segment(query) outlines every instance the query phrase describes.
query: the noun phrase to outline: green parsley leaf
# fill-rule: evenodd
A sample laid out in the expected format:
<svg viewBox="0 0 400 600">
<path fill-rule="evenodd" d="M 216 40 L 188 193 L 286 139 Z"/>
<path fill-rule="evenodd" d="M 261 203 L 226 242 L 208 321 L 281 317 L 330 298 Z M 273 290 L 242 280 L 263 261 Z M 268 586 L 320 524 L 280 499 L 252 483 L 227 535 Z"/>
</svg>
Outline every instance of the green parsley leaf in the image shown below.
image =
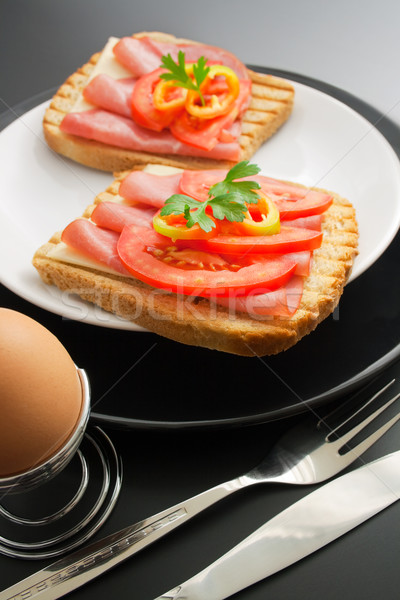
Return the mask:
<svg viewBox="0 0 400 600">
<path fill-rule="evenodd" d="M 161 215 L 164 216 L 173 214 L 178 215 L 184 213 L 187 206 L 190 209 L 198 209 L 203 203 L 186 195 L 182 194 L 174 194 L 166 200 L 164 205 L 161 211 Z"/>
<path fill-rule="evenodd" d="M 254 175 L 260 172 L 260 169 L 257 165 L 249 164 L 249 161 L 242 161 L 232 167 L 223 181 L 213 185 L 209 191 L 209 196 L 218 196 L 224 194 L 235 193 L 235 201 L 246 203 L 257 203 L 259 196 L 254 190 L 258 190 L 262 188 L 256 181 L 233 181 L 237 179 Z"/>
<path fill-rule="evenodd" d="M 249 164 L 249 160 L 245 161 L 242 161 L 233 166 L 228 173 L 225 179 L 231 181 L 245 177 L 255 175 L 259 173 L 261 169 L 257 165 L 253 164 Z"/>
<path fill-rule="evenodd" d="M 248 161 L 243 161 L 233 167 L 227 174 L 224 180 L 211 186 L 208 199 L 203 202 L 182 194 L 175 194 L 166 200 L 165 204 L 161 210 L 161 217 L 173 214 L 179 215 L 183 214 L 188 228 L 192 227 L 196 222 L 204 231 L 209 232 L 215 227 L 215 223 L 206 213 L 206 208 L 211 207 L 215 219 L 221 220 L 226 219 L 231 222 L 242 222 L 248 210 L 247 203 L 257 203 L 259 196 L 254 190 L 262 188 L 257 182 L 248 180 L 238 182 L 233 179 L 251 176 L 260 172 L 259 166 L 248 164 Z"/>
<path fill-rule="evenodd" d="M 226 194 L 224 195 L 218 196 L 208 201 L 208 205 L 212 207 L 214 217 L 219 220 L 223 220 L 225 218 L 231 222 L 240 222 L 244 220 L 247 207 L 243 203 L 235 201 L 232 197 L 235 194 Z"/>
<path fill-rule="evenodd" d="M 167 216 L 173 214 L 179 215 L 183 214 L 186 221 L 186 226 L 190 229 L 196 222 L 204 231 L 208 232 L 215 227 L 215 223 L 205 212 L 208 202 L 202 202 L 182 194 L 175 194 L 166 200 L 166 201 L 160 212 L 161 216 Z"/>
<path fill-rule="evenodd" d="M 171 55 L 163 56 L 161 60 L 161 66 L 167 69 L 169 72 L 161 74 L 160 78 L 164 80 L 173 82 L 175 86 L 195 91 L 199 94 L 200 99 L 203 106 L 205 105 L 205 101 L 200 89 L 200 87 L 211 68 L 206 66 L 207 59 L 202 55 L 193 66 L 193 73 L 195 81 L 187 74 L 185 67 L 185 56 L 184 52 L 180 50 L 178 54 L 178 60 L 176 63 Z"/>
</svg>

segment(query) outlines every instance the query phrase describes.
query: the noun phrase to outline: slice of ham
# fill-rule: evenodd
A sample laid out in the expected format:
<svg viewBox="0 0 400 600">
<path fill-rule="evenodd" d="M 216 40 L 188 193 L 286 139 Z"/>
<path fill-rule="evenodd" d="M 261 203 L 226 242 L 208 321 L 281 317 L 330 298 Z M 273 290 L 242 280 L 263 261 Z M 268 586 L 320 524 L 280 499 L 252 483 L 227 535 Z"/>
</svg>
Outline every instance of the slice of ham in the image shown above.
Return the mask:
<svg viewBox="0 0 400 600">
<path fill-rule="evenodd" d="M 136 225 L 151 228 L 153 217 L 156 211 L 154 208 L 145 205 L 129 206 L 113 202 L 109 202 L 105 201 L 98 204 L 92 213 L 91 220 L 98 226 L 112 230 L 120 233 L 125 225 L 135 224 Z"/>
<path fill-rule="evenodd" d="M 131 99 L 136 79 L 130 78 L 114 79 L 108 75 L 104 74 L 100 74 L 93 78 L 83 90 L 83 96 L 89 102 L 101 108 L 127 117 L 131 117 Z"/>
<path fill-rule="evenodd" d="M 240 120 L 236 120 L 229 128 L 222 129 L 219 136 L 219 140 L 222 142 L 230 142 L 235 141 L 240 137 L 242 125 Z"/>
<path fill-rule="evenodd" d="M 237 297 L 233 296 L 224 298 L 216 298 L 214 301 L 218 304 L 227 307 L 231 313 L 244 312 L 255 318 L 272 317 L 272 316 L 283 317 L 290 317 L 295 313 L 299 306 L 301 301 L 303 290 L 303 277 L 294 275 L 285 286 L 280 287 L 276 290 L 262 294 L 250 294 L 245 297 L 241 296 Z"/>
<path fill-rule="evenodd" d="M 119 237 L 119 233 L 99 227 L 94 224 L 87 219 L 79 218 L 70 223 L 64 230 L 62 234 L 61 239 L 66 245 L 76 250 L 85 256 L 115 270 L 123 275 L 130 276 L 130 274 L 123 265 L 117 251 L 117 244 Z"/>
<path fill-rule="evenodd" d="M 209 60 L 232 68 L 240 79 L 248 79 L 249 77 L 246 67 L 235 55 L 228 51 L 220 48 L 204 44 L 200 44 L 159 42 L 147 37 L 138 38 L 124 37 L 118 42 L 114 48 L 114 53 L 118 61 L 131 71 L 133 75 L 140 76 L 149 72 L 161 66 L 161 57 L 169 53 L 176 62 L 179 50 L 185 52 L 185 62 L 196 62 L 202 55 Z"/>
<path fill-rule="evenodd" d="M 147 42 L 148 38 L 143 38 L 139 39 L 131 37 L 124 37 L 113 47 L 113 52 L 119 63 L 126 67 L 135 77 L 139 77 L 152 71 L 161 66 L 161 54 Z"/>
<path fill-rule="evenodd" d="M 158 208 L 162 207 L 167 199 L 174 194 L 180 193 L 179 183 L 182 175 L 180 172 L 169 175 L 158 175 L 142 171 L 132 171 L 122 182 L 119 189 L 119 193 L 125 200 L 144 203 Z"/>
<path fill-rule="evenodd" d="M 291 220 L 284 220 L 284 225 L 290 227 L 296 227 L 309 229 L 319 231 L 321 231 L 322 221 L 323 217 L 320 213 L 316 215 L 311 215 L 307 217 L 299 218 Z"/>
<path fill-rule="evenodd" d="M 186 145 L 178 140 L 168 131 L 154 132 L 137 125 L 132 119 L 101 109 L 93 109 L 86 111 L 66 114 L 59 128 L 65 133 L 104 143 L 110 145 L 129 150 L 165 154 L 170 154 L 201 157 L 222 160 L 238 161 L 240 157 L 240 146 L 237 142 L 219 143 L 210 151 L 203 150 Z"/>
<path fill-rule="evenodd" d="M 293 274 L 299 276 L 306 277 L 310 274 L 311 260 L 311 252 L 307 251 L 302 251 L 298 252 L 289 253 L 286 255 L 296 261 L 296 268 Z"/>
<path fill-rule="evenodd" d="M 305 277 L 309 275 L 310 271 L 311 257 L 311 251 L 299 251 L 297 252 L 291 252 L 281 256 L 287 257 L 293 260 L 296 264 L 293 274 Z M 247 260 L 253 263 L 259 262 L 266 259 L 272 259 L 277 257 L 277 254 L 270 254 L 266 253 L 261 255 L 252 255 L 246 254 L 242 256 Z M 243 257 L 237 257 L 239 260 Z M 232 255 L 230 258 L 232 259 Z"/>
</svg>

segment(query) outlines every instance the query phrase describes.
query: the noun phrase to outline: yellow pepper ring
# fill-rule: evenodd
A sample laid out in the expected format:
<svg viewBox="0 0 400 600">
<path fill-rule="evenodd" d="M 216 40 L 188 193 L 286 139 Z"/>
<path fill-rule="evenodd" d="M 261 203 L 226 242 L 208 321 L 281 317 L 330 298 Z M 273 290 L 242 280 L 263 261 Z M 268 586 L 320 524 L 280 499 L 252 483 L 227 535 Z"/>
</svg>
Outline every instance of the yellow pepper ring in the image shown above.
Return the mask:
<svg viewBox="0 0 400 600">
<path fill-rule="evenodd" d="M 190 89 L 186 97 L 185 108 L 189 114 L 195 117 L 203 119 L 209 119 L 226 114 L 230 111 L 234 102 L 239 95 L 240 87 L 240 83 L 238 78 L 234 71 L 228 67 L 221 65 L 212 65 L 205 79 L 200 87 L 200 91 L 206 93 L 209 82 L 219 75 L 224 77 L 228 87 L 228 93 L 220 99 L 217 95 L 213 94 L 205 106 L 199 104 L 200 97 L 198 92 L 191 90 Z"/>
<path fill-rule="evenodd" d="M 246 235 L 272 235 L 280 232 L 280 219 L 279 210 L 271 199 L 260 193 L 260 199 L 258 203 L 258 206 L 260 210 L 261 217 L 261 221 L 255 221 L 249 211 L 247 212 L 244 220 L 238 224 L 242 232 Z"/>
<path fill-rule="evenodd" d="M 178 82 L 172 81 L 167 81 L 160 79 L 153 91 L 153 104 L 156 109 L 162 111 L 168 111 L 184 107 L 188 90 L 179 86 Z M 193 77 L 193 63 L 187 63 L 185 66 L 186 73 L 191 77 Z"/>
<path fill-rule="evenodd" d="M 206 239 L 213 236 L 215 231 L 206 232 L 196 222 L 192 227 L 188 228 L 185 223 L 173 222 L 167 217 L 161 216 L 159 212 L 153 217 L 153 226 L 155 231 L 173 240 L 182 239 Z"/>
<path fill-rule="evenodd" d="M 173 81 L 160 80 L 155 87 L 153 94 L 153 103 L 156 109 L 163 111 L 168 111 L 184 107 L 188 90 L 180 87 L 177 87 Z"/>
</svg>

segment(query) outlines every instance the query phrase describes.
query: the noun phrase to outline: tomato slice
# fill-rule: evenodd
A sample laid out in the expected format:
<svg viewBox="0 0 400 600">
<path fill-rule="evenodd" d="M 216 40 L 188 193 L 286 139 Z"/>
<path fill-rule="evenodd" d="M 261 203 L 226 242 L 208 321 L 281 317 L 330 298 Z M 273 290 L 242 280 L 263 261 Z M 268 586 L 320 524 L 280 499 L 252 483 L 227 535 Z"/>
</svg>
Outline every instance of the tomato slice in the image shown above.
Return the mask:
<svg viewBox="0 0 400 600">
<path fill-rule="evenodd" d="M 204 119 L 193 117 L 185 111 L 179 114 L 170 125 L 170 130 L 175 137 L 188 145 L 208 151 L 214 148 L 220 139 L 220 135 L 224 130 L 229 128 L 239 116 L 242 109 L 251 91 L 251 82 L 246 80 L 240 80 L 240 88 L 239 95 L 235 101 L 233 107 L 228 113 L 218 117 L 208 119 Z"/>
<path fill-rule="evenodd" d="M 261 185 L 261 191 L 272 199 L 279 211 L 281 221 L 295 219 L 323 213 L 332 203 L 333 199 L 329 194 L 288 184 L 260 175 L 250 176 L 249 179 L 256 181 Z M 181 192 L 201 201 L 206 200 L 211 186 L 225 178 L 227 171 L 223 170 L 193 171 L 185 170 L 182 176 L 180 183 Z"/>
<path fill-rule="evenodd" d="M 224 180 L 228 172 L 228 169 L 217 169 L 213 170 L 204 170 L 200 171 L 184 170 L 181 177 L 179 185 L 182 194 L 185 194 L 200 201 L 204 201 L 208 199 L 208 196 L 211 186 Z"/>
<path fill-rule="evenodd" d="M 160 81 L 160 74 L 166 72 L 165 69 L 159 68 L 141 77 L 137 80 L 132 94 L 131 107 L 132 116 L 135 122 L 142 126 L 155 131 L 160 131 L 169 126 L 171 122 L 177 115 L 177 111 L 173 109 L 169 110 L 159 110 L 154 106 L 153 97 L 153 93 L 156 86 Z M 182 109 L 178 107 L 179 112 Z"/>
<path fill-rule="evenodd" d="M 170 124 L 170 132 L 180 141 L 196 148 L 209 151 L 213 149 L 219 140 L 219 136 L 222 130 L 231 126 L 238 116 L 238 110 L 235 105 L 227 114 L 221 116 L 208 119 L 203 119 L 192 116 L 185 110 L 178 115 Z"/>
<path fill-rule="evenodd" d="M 281 253 L 283 254 L 308 250 L 314 250 L 320 247 L 323 235 L 322 232 L 310 229 L 285 227 L 283 226 L 278 234 L 259 236 L 244 236 L 221 234 L 206 240 L 191 241 L 190 246 L 207 251 L 230 255 L 258 254 L 267 253 Z"/>
<path fill-rule="evenodd" d="M 227 297 L 234 291 L 236 296 L 245 295 L 253 290 L 262 289 L 263 291 L 276 289 L 287 282 L 291 277 L 296 267 L 296 263 L 293 259 L 283 256 L 275 257 L 252 264 L 230 262 L 225 260 L 224 268 L 218 269 L 210 267 L 203 261 L 194 269 L 192 263 L 188 268 L 179 266 L 180 260 L 175 264 L 171 261 L 164 261 L 168 254 L 168 248 L 176 252 L 176 247 L 171 247 L 171 241 L 152 230 L 142 227 L 126 226 L 120 236 L 117 249 L 119 256 L 128 271 L 138 279 L 154 287 L 181 294 L 208 297 L 222 296 Z"/>
<path fill-rule="evenodd" d="M 324 212 L 331 206 L 333 199 L 331 196 L 317 192 L 310 191 L 304 198 L 294 200 L 290 200 L 272 195 L 271 196 L 280 213 L 280 217 L 282 221 L 303 218 L 310 216 L 322 214 Z M 262 190 L 264 191 L 263 185 Z"/>
</svg>

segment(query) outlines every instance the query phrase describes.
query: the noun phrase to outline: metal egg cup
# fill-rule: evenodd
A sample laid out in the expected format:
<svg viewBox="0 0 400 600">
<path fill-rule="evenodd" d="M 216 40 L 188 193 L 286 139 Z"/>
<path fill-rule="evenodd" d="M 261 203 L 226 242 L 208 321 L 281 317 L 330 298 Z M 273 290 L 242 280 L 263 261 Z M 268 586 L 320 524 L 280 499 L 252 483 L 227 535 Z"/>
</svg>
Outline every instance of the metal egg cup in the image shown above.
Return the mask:
<svg viewBox="0 0 400 600">
<path fill-rule="evenodd" d="M 116 504 L 122 484 L 122 467 L 121 462 L 109 437 L 98 427 L 92 428 L 89 434 L 86 430 L 88 425 L 90 410 L 90 388 L 88 379 L 84 370 L 77 368 L 82 390 L 82 406 L 78 422 L 73 433 L 62 447 L 52 456 L 40 465 L 25 472 L 11 476 L 0 478 L 0 492 L 5 495 L 27 492 L 46 483 L 61 473 L 76 454 L 80 460 L 82 472 L 81 481 L 75 494 L 61 509 L 49 515 L 36 519 L 27 518 L 15 515 L 0 504 L 0 516 L 22 527 L 36 526 L 47 526 L 55 521 L 59 521 L 76 507 L 88 488 L 89 480 L 89 466 L 80 446 L 85 438 L 95 450 L 102 467 L 103 480 L 99 494 L 87 514 L 72 527 L 53 537 L 34 542 L 21 542 L 8 539 L 0 535 L 0 554 L 20 558 L 41 559 L 60 555 L 75 548 L 90 538 L 103 524 Z"/>
</svg>

